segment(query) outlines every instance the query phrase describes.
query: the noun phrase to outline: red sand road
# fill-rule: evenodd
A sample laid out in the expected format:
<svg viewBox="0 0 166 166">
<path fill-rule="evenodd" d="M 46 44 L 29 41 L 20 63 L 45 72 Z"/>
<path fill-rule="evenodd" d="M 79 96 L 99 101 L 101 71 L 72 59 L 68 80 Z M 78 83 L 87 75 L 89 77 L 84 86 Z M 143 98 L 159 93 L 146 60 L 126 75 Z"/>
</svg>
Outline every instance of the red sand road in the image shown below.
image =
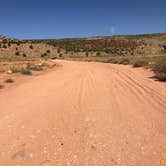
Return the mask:
<svg viewBox="0 0 166 166">
<path fill-rule="evenodd" d="M 21 83 L 15 87 L 0 92 L 0 166 L 112 166 L 116 165 L 125 166 L 166 166 L 166 84 L 154 80 L 148 77 L 152 76 L 152 72 L 142 69 L 135 69 L 129 66 L 116 65 L 110 64 L 64 61 L 57 61 L 61 66 L 54 70 Z"/>
</svg>

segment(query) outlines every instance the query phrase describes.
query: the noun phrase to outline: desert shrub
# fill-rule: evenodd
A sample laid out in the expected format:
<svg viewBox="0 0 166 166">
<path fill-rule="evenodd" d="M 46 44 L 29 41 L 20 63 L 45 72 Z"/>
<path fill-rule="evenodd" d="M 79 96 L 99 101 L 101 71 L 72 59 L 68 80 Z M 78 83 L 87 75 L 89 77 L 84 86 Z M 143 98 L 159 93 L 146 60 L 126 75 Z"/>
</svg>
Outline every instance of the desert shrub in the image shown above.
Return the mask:
<svg viewBox="0 0 166 166">
<path fill-rule="evenodd" d="M 158 73 L 166 73 L 166 57 L 164 57 L 160 58 L 155 64 L 154 67 L 154 71 Z"/>
<path fill-rule="evenodd" d="M 148 61 L 144 60 L 138 60 L 134 62 L 133 67 L 140 67 L 147 66 L 148 65 Z"/>
<path fill-rule="evenodd" d="M 19 56 L 20 54 L 18 50 L 17 52 L 16 50 L 15 55 Z"/>
<path fill-rule="evenodd" d="M 161 58 L 156 62 L 154 66 L 154 70 L 156 74 L 155 76 L 158 80 L 162 81 L 166 81 L 166 57 L 163 57 Z"/>
<path fill-rule="evenodd" d="M 45 51 L 49 54 L 52 52 L 49 50 Z"/>
<path fill-rule="evenodd" d="M 28 70 L 41 71 L 42 69 L 42 67 L 41 66 L 28 63 L 26 67 L 27 71 Z"/>
<path fill-rule="evenodd" d="M 113 59 L 110 59 L 105 62 L 110 63 L 116 64 L 120 62 L 116 59 L 112 58 Z"/>
<path fill-rule="evenodd" d="M 5 86 L 0 84 L 0 89 L 3 89 L 4 87 Z"/>
<path fill-rule="evenodd" d="M 45 62 L 44 62 L 40 65 L 43 67 L 49 67 L 49 64 Z"/>
<path fill-rule="evenodd" d="M 166 79 L 166 73 L 157 73 L 155 74 L 155 78 L 156 78 L 160 81 L 164 81 L 165 83 Z"/>
<path fill-rule="evenodd" d="M 11 73 L 16 73 L 20 72 L 20 68 L 16 67 L 12 67 L 9 69 L 13 72 Z"/>
<path fill-rule="evenodd" d="M 102 53 L 98 52 L 97 51 L 96 56 L 101 56 L 101 54 Z"/>
<path fill-rule="evenodd" d="M 42 53 L 41 56 L 42 58 L 47 56 L 47 53 Z"/>
<path fill-rule="evenodd" d="M 7 47 L 4 43 L 3 48 L 5 48 L 6 50 Z"/>
<path fill-rule="evenodd" d="M 29 48 L 32 49 L 34 48 L 33 45 L 30 45 Z"/>
<path fill-rule="evenodd" d="M 85 54 L 87 58 L 89 56 L 89 52 L 87 52 Z"/>
<path fill-rule="evenodd" d="M 5 83 L 13 83 L 15 81 L 13 79 L 9 78 L 5 80 Z"/>
<path fill-rule="evenodd" d="M 27 57 L 28 56 L 24 53 L 23 52 L 23 57 Z"/>
<path fill-rule="evenodd" d="M 107 49 L 106 51 L 105 49 L 105 53 L 107 53 L 107 54 L 111 52 L 111 51 Z"/>
<path fill-rule="evenodd" d="M 10 45 L 12 44 L 8 43 L 8 47 L 12 46 Z"/>
<path fill-rule="evenodd" d="M 59 54 L 59 56 L 61 59 L 63 55 L 61 54 Z"/>
<path fill-rule="evenodd" d="M 8 41 L 7 39 L 3 39 L 2 42 L 6 44 Z"/>
<path fill-rule="evenodd" d="M 58 55 L 61 51 L 61 49 L 59 47 L 57 50 Z"/>
<path fill-rule="evenodd" d="M 29 69 L 23 68 L 22 70 L 21 68 L 21 73 L 25 75 L 32 75 L 32 73 Z"/>
<path fill-rule="evenodd" d="M 120 60 L 119 63 L 120 64 L 128 65 L 130 63 L 129 59 L 125 58 L 124 58 Z"/>
</svg>

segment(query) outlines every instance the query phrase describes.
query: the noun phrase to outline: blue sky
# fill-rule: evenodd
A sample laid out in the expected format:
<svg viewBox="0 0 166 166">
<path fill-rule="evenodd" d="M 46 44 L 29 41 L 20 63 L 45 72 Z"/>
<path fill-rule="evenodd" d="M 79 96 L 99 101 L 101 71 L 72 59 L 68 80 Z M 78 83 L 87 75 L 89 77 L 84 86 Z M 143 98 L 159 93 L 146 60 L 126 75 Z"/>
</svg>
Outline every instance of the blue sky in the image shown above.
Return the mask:
<svg viewBox="0 0 166 166">
<path fill-rule="evenodd" d="M 58 38 L 75 37 L 98 36 L 106 36 L 124 34 L 158 33 L 162 32 L 166 32 L 166 0 L 39 0 L 0 0 L 0 34 L 6 36 L 26 39 L 37 38 Z"/>
</svg>

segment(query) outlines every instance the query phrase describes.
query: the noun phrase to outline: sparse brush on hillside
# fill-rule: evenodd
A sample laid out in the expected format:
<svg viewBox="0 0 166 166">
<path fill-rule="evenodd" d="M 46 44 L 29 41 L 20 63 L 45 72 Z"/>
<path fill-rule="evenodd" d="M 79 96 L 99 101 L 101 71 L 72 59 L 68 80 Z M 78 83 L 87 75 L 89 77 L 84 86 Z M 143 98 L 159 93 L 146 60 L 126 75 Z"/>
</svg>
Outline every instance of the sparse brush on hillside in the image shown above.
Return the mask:
<svg viewBox="0 0 166 166">
<path fill-rule="evenodd" d="M 8 47 L 4 44 L 3 47 L 5 49 Z"/>
<path fill-rule="evenodd" d="M 101 54 L 102 53 L 98 52 L 97 51 L 96 56 L 101 56 Z"/>
<path fill-rule="evenodd" d="M 87 52 L 85 54 L 87 58 L 89 56 L 89 52 Z"/>
<path fill-rule="evenodd" d="M 27 57 L 28 56 L 24 53 L 23 52 L 23 57 Z"/>
<path fill-rule="evenodd" d="M 62 58 L 64 56 L 61 54 L 59 54 L 59 57 Z"/>
<path fill-rule="evenodd" d="M 22 44 L 19 42 L 17 42 L 17 46 L 20 46 Z"/>
<path fill-rule="evenodd" d="M 32 49 L 34 48 L 33 45 L 30 45 L 29 48 Z"/>
<path fill-rule="evenodd" d="M 48 54 L 46 53 L 42 53 L 41 56 L 43 58 L 48 56 Z"/>
<path fill-rule="evenodd" d="M 21 55 L 20 54 L 19 51 L 16 51 L 15 54 L 17 56 Z"/>
<path fill-rule="evenodd" d="M 58 55 L 61 51 L 61 49 L 59 47 L 57 50 Z"/>
<path fill-rule="evenodd" d="M 52 52 L 49 50 L 45 51 L 49 54 Z"/>
</svg>

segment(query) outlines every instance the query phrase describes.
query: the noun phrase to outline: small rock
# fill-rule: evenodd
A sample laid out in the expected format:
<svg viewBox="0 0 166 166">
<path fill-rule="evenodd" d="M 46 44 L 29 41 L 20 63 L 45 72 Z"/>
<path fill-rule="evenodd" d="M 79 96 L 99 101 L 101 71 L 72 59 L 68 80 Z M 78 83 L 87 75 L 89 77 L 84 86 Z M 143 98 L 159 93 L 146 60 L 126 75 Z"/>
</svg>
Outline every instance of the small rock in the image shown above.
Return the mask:
<svg viewBox="0 0 166 166">
<path fill-rule="evenodd" d="M 8 69 L 7 74 L 12 74 L 13 73 L 10 69 L 9 71 Z"/>
</svg>

